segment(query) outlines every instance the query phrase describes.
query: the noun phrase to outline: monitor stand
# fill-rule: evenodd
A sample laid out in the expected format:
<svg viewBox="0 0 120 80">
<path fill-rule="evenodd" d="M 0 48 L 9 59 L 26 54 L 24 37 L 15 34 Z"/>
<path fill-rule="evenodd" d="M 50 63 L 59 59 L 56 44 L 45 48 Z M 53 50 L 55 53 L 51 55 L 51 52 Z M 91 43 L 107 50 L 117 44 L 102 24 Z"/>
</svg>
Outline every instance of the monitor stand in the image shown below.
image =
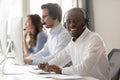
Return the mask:
<svg viewBox="0 0 120 80">
<path fill-rule="evenodd" d="M 3 59 L 0 63 L 0 71 L 2 74 L 4 74 L 4 67 L 5 67 L 6 61 L 7 60 L 7 56 L 8 56 L 9 50 L 12 44 L 12 41 L 11 41 L 8 43 L 7 50 L 6 51 L 5 54 L 3 53 L 2 54 L 4 54 Z M 1 47 L 1 50 L 2 50 L 2 47 Z M 0 44 L 1 44 L 1 43 Z M 1 45 L 0 45 L 1 46 Z M 3 52 L 3 51 L 2 51 Z"/>
<path fill-rule="evenodd" d="M 0 56 L 4 56 L 4 52 L 3 51 L 1 40 L 0 41 Z"/>
</svg>

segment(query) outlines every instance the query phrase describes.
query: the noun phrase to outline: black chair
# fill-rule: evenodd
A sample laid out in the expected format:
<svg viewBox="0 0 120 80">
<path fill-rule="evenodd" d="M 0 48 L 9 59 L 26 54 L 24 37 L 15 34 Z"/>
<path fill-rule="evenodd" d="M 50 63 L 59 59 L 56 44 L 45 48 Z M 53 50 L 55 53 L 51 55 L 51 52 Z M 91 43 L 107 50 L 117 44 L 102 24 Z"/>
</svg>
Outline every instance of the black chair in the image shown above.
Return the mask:
<svg viewBox="0 0 120 80">
<path fill-rule="evenodd" d="M 120 49 L 112 49 L 110 53 L 109 52 L 108 57 L 110 64 L 110 70 L 111 76 L 111 80 L 120 80 L 119 77 L 120 79 Z"/>
</svg>

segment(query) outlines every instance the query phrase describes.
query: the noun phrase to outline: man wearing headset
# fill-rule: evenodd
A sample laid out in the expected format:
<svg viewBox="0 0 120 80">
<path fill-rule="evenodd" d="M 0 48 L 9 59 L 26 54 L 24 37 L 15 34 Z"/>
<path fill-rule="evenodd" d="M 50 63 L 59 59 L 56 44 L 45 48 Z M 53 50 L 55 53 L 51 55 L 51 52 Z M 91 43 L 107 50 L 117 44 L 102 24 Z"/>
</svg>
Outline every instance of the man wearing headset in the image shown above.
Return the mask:
<svg viewBox="0 0 120 80">
<path fill-rule="evenodd" d="M 34 55 L 30 55 L 30 56 L 24 59 L 24 62 L 27 64 L 37 64 L 45 62 L 47 62 L 53 58 L 56 54 L 64 48 L 65 48 L 65 47 L 70 41 L 71 37 L 67 30 L 66 30 L 64 26 L 62 26 L 61 21 L 62 15 L 62 11 L 59 5 L 54 3 L 48 3 L 46 4 L 45 4 L 41 6 L 42 12 L 42 20 L 46 27 L 46 28 L 50 28 L 50 32 L 48 34 L 48 40 L 42 50 L 41 50 L 35 54 Z"/>
<path fill-rule="evenodd" d="M 54 58 L 47 63 L 39 64 L 38 66 L 39 68 L 49 72 L 51 71 L 60 74 L 70 74 L 84 76 L 89 76 L 94 77 L 100 80 L 109 80 L 109 65 L 105 48 L 105 45 L 103 41 L 100 36 L 96 33 L 95 32 L 91 32 L 86 26 L 88 20 L 86 20 L 85 13 L 81 8 L 74 8 L 70 10 L 69 10 L 66 15 L 66 28 L 67 28 L 69 32 L 72 37 L 72 38 L 69 44 Z M 72 60 L 72 65 L 69 67 L 62 67 L 71 60 Z"/>
</svg>

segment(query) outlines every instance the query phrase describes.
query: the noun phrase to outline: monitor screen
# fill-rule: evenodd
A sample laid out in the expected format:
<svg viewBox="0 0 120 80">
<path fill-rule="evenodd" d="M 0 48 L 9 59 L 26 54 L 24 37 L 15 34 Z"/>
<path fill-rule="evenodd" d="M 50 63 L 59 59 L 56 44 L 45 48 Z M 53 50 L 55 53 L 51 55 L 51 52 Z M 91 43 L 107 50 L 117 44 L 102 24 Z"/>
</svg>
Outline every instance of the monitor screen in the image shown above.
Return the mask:
<svg viewBox="0 0 120 80">
<path fill-rule="evenodd" d="M 0 17 L 0 55 L 3 55 L 1 56 L 5 55 L 5 54 L 7 47 L 7 19 L 3 18 L 5 17 Z"/>
<path fill-rule="evenodd" d="M 9 19 L 9 27 L 11 27 L 10 30 L 11 28 L 11 32 L 10 37 L 12 41 L 12 52 L 11 50 L 12 54 L 14 54 L 15 58 L 14 60 L 15 64 L 23 65 L 24 64 L 23 55 L 23 18 L 21 17 L 16 17 Z"/>
</svg>

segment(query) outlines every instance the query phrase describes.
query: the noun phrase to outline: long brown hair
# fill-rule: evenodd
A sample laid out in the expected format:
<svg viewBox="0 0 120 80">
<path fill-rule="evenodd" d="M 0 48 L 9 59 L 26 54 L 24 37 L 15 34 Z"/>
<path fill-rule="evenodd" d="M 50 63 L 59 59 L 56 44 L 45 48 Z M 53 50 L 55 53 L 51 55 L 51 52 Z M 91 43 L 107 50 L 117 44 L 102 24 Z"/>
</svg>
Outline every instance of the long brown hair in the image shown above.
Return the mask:
<svg viewBox="0 0 120 80">
<path fill-rule="evenodd" d="M 26 17 L 29 17 L 31 20 L 32 24 L 34 28 L 34 34 L 31 34 L 30 32 L 30 41 L 29 42 L 30 46 L 34 47 L 36 44 L 37 40 L 37 36 L 40 31 L 42 31 L 43 27 L 40 16 L 36 14 L 33 15 L 31 14 Z"/>
</svg>

